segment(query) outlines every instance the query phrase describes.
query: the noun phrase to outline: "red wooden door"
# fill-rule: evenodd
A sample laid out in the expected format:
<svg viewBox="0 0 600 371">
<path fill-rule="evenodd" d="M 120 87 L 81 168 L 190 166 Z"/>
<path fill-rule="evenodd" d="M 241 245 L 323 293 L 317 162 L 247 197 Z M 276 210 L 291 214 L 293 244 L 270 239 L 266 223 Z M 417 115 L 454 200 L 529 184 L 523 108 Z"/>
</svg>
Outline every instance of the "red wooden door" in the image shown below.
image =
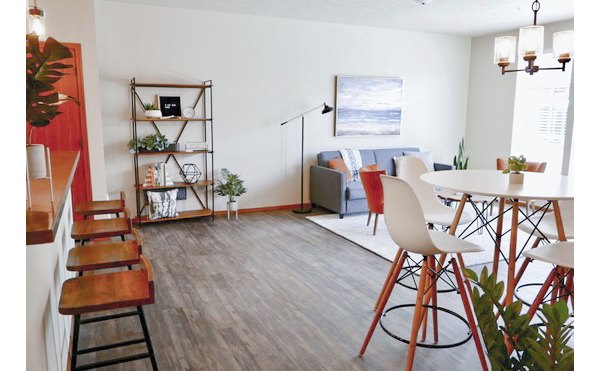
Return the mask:
<svg viewBox="0 0 600 371">
<path fill-rule="evenodd" d="M 44 127 L 33 128 L 32 143 L 45 145 L 52 151 L 76 150 L 80 151 L 80 158 L 73 181 L 72 188 L 73 205 L 79 202 L 92 200 L 86 121 L 81 58 L 81 44 L 67 43 L 62 43 L 72 51 L 73 59 L 63 61 L 74 66 L 64 72 L 68 74 L 55 84 L 56 91 L 72 96 L 79 101 L 80 105 L 70 102 L 66 102 L 60 106 L 61 114 L 56 117 L 50 124 Z M 74 214 L 74 219 L 79 220 L 81 216 Z M 27 134 L 31 125 L 27 123 Z"/>
</svg>

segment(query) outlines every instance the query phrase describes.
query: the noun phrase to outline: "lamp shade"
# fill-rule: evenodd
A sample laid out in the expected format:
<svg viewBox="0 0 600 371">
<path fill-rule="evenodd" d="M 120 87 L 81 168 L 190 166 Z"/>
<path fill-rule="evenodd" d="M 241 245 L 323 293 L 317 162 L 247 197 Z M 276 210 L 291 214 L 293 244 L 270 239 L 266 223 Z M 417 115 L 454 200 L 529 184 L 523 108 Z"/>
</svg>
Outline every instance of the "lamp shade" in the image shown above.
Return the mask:
<svg viewBox="0 0 600 371">
<path fill-rule="evenodd" d="M 325 114 L 330 112 L 333 111 L 333 107 L 329 106 L 325 103 L 324 102 L 324 107 L 322 111 L 322 114 Z"/>
<path fill-rule="evenodd" d="M 30 8 L 28 12 L 28 33 L 32 33 L 36 35 L 43 40 L 45 39 L 46 35 L 46 30 L 45 19 L 43 10 L 34 6 L 34 7 Z"/>
<path fill-rule="evenodd" d="M 519 52 L 519 57 L 532 56 L 538 56 L 543 53 L 544 37 L 544 26 L 539 26 L 535 25 L 520 28 L 519 35 L 519 44 L 518 48 Z"/>
<path fill-rule="evenodd" d="M 495 64 L 503 63 L 509 64 L 515 62 L 516 40 L 516 36 L 503 36 L 495 38 L 494 59 Z"/>
<path fill-rule="evenodd" d="M 553 55 L 555 59 L 564 58 L 574 58 L 574 30 L 568 30 L 554 33 L 553 38 Z"/>
</svg>

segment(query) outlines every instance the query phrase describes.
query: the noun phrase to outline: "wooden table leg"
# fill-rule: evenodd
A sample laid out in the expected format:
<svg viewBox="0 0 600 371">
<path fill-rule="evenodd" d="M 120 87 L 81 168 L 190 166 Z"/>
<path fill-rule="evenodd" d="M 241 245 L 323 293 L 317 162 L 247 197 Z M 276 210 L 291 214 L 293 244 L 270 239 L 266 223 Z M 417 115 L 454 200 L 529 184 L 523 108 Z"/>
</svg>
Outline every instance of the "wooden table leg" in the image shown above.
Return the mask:
<svg viewBox="0 0 600 371">
<path fill-rule="evenodd" d="M 513 298 L 515 286 L 515 277 L 516 255 L 517 246 L 518 224 L 519 208 L 518 199 L 514 199 L 512 202 L 512 217 L 511 222 L 510 245 L 508 268 L 507 287 L 507 291 L 505 301 L 506 305 L 513 303 Z"/>
<path fill-rule="evenodd" d="M 500 250 L 502 238 L 503 219 L 503 215 L 505 207 L 505 198 L 500 198 L 498 212 L 498 216 L 496 230 L 496 235 L 494 255 L 493 262 L 492 272 L 497 278 L 498 269 L 500 254 Z"/>
</svg>

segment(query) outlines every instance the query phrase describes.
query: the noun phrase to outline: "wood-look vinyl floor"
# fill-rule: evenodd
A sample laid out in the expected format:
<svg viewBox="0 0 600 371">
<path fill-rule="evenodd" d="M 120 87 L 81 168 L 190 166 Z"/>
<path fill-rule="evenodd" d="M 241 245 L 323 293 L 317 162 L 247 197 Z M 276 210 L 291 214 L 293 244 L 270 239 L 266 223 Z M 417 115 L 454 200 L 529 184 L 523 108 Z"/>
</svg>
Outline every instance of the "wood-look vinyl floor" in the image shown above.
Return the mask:
<svg viewBox="0 0 600 371">
<path fill-rule="evenodd" d="M 202 220 L 187 220 L 147 225 L 142 228 L 144 253 L 150 257 L 155 270 L 156 304 L 144 307 L 159 367 L 163 370 L 383 370 L 403 369 L 408 346 L 393 339 L 377 328 L 364 358 L 356 357 L 373 315 L 372 308 L 391 263 L 301 217 L 285 211 L 241 214 L 239 221 L 229 221 L 223 217 L 217 217 L 213 226 Z M 473 341 L 451 349 L 433 349 L 417 348 L 414 370 L 480 370 Z M 139 337 L 141 330 L 136 316 L 113 321 L 84 325 L 80 333 L 80 348 Z M 440 339 L 454 340 L 464 336 L 467 330 L 460 323 L 440 315 Z M 81 363 L 144 351 L 143 344 L 123 349 L 106 351 L 80 357 Z M 391 326 L 405 334 L 409 333 L 412 313 L 407 311 L 390 316 Z M 397 286 L 389 303 L 414 303 L 416 292 Z M 463 313 L 459 294 L 439 294 L 439 304 Z M 151 370 L 149 361 L 141 360 L 104 369 L 109 370 Z M 549 266 L 542 263 L 533 263 L 527 275 L 545 275 Z"/>
</svg>

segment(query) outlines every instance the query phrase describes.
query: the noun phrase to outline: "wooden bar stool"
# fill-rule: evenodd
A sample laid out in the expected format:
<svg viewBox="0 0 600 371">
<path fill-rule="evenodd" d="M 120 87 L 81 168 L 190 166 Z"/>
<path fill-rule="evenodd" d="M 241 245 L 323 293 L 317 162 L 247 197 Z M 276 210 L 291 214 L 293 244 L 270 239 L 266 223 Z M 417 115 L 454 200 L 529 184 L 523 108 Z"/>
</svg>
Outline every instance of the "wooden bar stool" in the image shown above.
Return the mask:
<svg viewBox="0 0 600 371">
<path fill-rule="evenodd" d="M 79 272 L 80 277 L 84 271 L 88 271 L 128 266 L 131 270 L 131 265 L 139 264 L 142 251 L 142 240 L 138 230 L 133 227 L 132 232 L 135 240 L 129 240 L 122 242 L 94 243 L 84 246 L 79 246 L 72 248 L 69 252 L 66 265 L 67 270 Z"/>
<path fill-rule="evenodd" d="M 81 215 L 86 219 L 90 216 L 108 214 L 115 214 L 118 219 L 120 213 L 124 211 L 125 205 L 125 193 L 121 191 L 119 200 L 112 200 L 96 201 L 84 202 L 78 203 L 75 207 L 75 212 Z"/>
<path fill-rule="evenodd" d="M 155 303 L 154 293 L 153 270 L 149 261 L 143 254 L 140 258 L 141 269 L 136 270 L 86 276 L 69 279 L 63 283 L 59 307 L 59 312 L 64 315 L 74 315 L 73 336 L 73 344 L 70 359 L 70 371 L 93 369 L 142 359 L 150 358 L 153 370 L 158 370 L 158 368 L 142 306 Z M 125 317 L 135 316 L 136 314 L 139 318 L 143 334 L 143 338 L 118 342 L 84 349 L 78 349 L 79 330 L 81 325 Z M 77 366 L 77 359 L 79 355 L 91 353 L 133 345 L 145 342 L 147 348 L 147 352 Z M 82 314 L 90 313 L 136 306 L 136 310 L 92 318 L 81 319 Z"/>
<path fill-rule="evenodd" d="M 96 238 L 100 238 L 120 236 L 123 242 L 125 239 L 125 235 L 130 234 L 132 229 L 132 223 L 130 218 L 128 209 L 125 207 L 123 210 L 124 217 L 109 219 L 104 219 L 94 220 L 92 219 L 77 221 L 73 223 L 71 237 L 75 240 L 81 242 L 81 246 L 86 241 Z"/>
</svg>

